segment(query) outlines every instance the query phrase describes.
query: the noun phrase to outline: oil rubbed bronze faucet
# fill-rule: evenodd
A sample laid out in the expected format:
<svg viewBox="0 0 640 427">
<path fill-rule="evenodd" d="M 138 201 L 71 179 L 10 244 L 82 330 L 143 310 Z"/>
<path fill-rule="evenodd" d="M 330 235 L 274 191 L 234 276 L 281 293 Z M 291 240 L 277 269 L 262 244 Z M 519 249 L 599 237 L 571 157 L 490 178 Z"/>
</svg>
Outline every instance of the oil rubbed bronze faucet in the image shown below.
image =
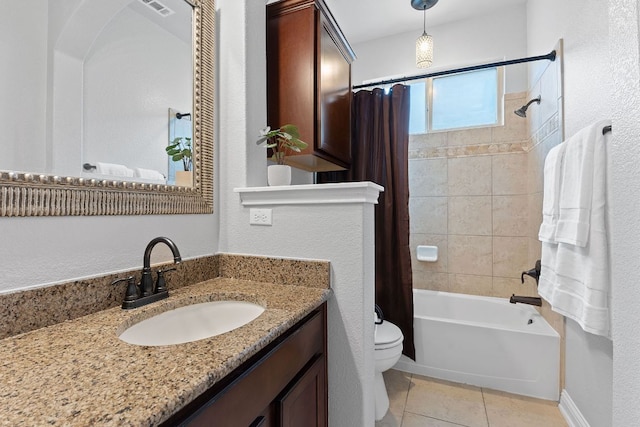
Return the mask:
<svg viewBox="0 0 640 427">
<path fill-rule="evenodd" d="M 541 260 L 537 260 L 533 269 L 527 271 L 523 271 L 521 275 L 521 281 L 524 285 L 525 280 L 524 279 L 524 275 L 526 275 L 530 276 L 534 278 L 536 282 L 536 286 L 538 286 L 539 280 L 541 273 Z"/>
<path fill-rule="evenodd" d="M 154 287 L 150 263 L 151 252 L 157 243 L 164 243 L 169 247 L 174 257 L 174 263 L 177 264 L 181 263 L 181 256 L 177 247 L 173 241 L 166 237 L 157 237 L 150 241 L 145 250 L 143 260 L 143 267 L 141 280 L 139 285 L 136 285 L 135 278 L 136 277 L 132 276 L 114 281 L 112 285 L 122 282 L 127 282 L 127 288 L 122 306 L 123 309 L 128 309 L 140 307 L 165 298 L 169 296 L 164 277 L 164 272 L 175 270 L 175 268 L 162 269 L 157 271 L 157 280 Z"/>
<path fill-rule="evenodd" d="M 518 296 L 517 297 L 514 293 L 510 298 L 509 302 L 513 304 L 520 303 L 532 305 L 537 306 L 542 306 L 542 301 L 540 297 Z"/>
<path fill-rule="evenodd" d="M 537 306 L 542 306 L 542 301 L 540 297 L 518 296 L 512 294 L 509 301 L 511 304 L 522 303 Z M 524 285 L 524 276 L 526 275 L 530 276 L 534 278 L 536 282 L 537 287 L 541 273 L 541 260 L 537 260 L 533 269 L 527 271 L 523 271 L 521 275 L 521 281 Z"/>
</svg>

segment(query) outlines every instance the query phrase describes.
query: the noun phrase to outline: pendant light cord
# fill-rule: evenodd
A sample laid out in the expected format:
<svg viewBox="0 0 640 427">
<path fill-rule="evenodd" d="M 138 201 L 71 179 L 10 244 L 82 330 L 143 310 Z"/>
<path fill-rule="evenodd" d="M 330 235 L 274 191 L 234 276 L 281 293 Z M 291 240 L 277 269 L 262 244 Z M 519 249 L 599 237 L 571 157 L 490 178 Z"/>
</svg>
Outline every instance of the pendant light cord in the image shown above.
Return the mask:
<svg viewBox="0 0 640 427">
<path fill-rule="evenodd" d="M 423 34 L 426 34 L 426 3 L 425 6 L 423 8 Z"/>
</svg>

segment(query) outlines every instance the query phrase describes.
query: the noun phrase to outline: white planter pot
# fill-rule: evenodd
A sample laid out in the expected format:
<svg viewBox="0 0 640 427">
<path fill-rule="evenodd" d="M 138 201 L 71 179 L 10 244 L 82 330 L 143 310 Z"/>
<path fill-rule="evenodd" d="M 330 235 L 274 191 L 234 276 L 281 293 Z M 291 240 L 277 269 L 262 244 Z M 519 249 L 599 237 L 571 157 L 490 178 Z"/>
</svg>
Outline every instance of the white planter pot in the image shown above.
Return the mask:
<svg viewBox="0 0 640 427">
<path fill-rule="evenodd" d="M 291 167 L 287 165 L 269 165 L 268 168 L 268 182 L 269 186 L 276 186 L 291 185 Z"/>
</svg>

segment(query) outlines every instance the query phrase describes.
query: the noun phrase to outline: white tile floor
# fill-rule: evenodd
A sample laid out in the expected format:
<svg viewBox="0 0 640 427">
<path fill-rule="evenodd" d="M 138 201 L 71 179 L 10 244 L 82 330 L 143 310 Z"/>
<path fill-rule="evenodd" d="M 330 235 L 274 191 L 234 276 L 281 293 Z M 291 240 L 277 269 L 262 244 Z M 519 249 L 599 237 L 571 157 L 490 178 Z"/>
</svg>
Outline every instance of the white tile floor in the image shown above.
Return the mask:
<svg viewBox="0 0 640 427">
<path fill-rule="evenodd" d="M 384 375 L 390 402 L 390 410 L 382 420 L 376 423 L 376 427 L 550 427 L 566 427 L 567 425 L 557 406 L 557 402 L 553 402 L 525 397 L 478 387 L 444 381 L 394 370 L 388 370 Z"/>
</svg>

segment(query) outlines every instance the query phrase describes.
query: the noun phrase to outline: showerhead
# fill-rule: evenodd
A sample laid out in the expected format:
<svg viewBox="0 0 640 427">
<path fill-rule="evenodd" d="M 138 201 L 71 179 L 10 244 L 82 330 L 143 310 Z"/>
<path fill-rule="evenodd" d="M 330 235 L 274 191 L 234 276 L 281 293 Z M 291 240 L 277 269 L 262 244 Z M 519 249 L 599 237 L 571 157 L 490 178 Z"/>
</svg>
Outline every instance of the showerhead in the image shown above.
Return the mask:
<svg viewBox="0 0 640 427">
<path fill-rule="evenodd" d="M 526 111 L 527 107 L 523 106 L 522 107 L 514 111 L 515 114 L 521 117 L 526 118 Z"/>
<path fill-rule="evenodd" d="M 538 97 L 531 100 L 525 105 L 518 109 L 514 111 L 515 114 L 521 117 L 526 118 L 526 112 L 528 108 L 531 104 L 535 102 L 539 104 L 540 104 L 541 100 L 541 99 L 540 95 Z"/>
</svg>

